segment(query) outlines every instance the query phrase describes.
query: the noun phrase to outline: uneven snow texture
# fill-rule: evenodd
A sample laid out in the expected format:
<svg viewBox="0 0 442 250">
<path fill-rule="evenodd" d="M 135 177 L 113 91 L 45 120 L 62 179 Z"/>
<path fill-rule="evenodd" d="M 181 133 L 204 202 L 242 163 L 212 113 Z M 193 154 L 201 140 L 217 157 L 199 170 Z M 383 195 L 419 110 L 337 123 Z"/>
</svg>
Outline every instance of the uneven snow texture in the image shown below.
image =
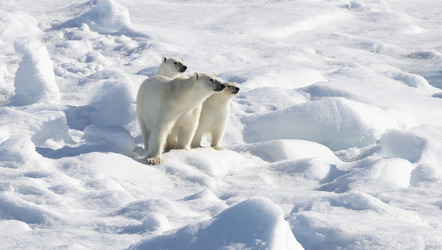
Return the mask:
<svg viewBox="0 0 442 250">
<path fill-rule="evenodd" d="M 411 1 L 326 1 L 219 1 L 191 0 L 187 1 L 83 0 L 38 1 L 3 1 L 0 9 L 0 249 L 346 249 L 442 249 L 442 49 L 441 45 L 442 7 L 439 0 Z M 224 81 L 237 82 L 241 90 L 233 100 L 229 124 L 220 151 L 209 148 L 170 151 L 164 154 L 165 162 L 157 166 L 144 165 L 142 160 L 146 153 L 135 113 L 135 97 L 139 86 L 146 78 L 155 74 L 163 56 L 183 58 L 189 68 L 185 76 L 195 72 L 214 73 Z"/>
</svg>

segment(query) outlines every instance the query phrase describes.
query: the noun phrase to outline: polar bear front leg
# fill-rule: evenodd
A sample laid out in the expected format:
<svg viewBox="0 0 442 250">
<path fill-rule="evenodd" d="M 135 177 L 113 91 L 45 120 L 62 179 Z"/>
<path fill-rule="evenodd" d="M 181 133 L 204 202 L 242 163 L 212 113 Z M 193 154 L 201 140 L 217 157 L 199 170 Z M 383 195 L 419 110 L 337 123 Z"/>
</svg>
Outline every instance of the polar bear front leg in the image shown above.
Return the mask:
<svg viewBox="0 0 442 250">
<path fill-rule="evenodd" d="M 177 144 L 177 149 L 183 149 L 187 150 L 190 149 L 192 141 L 199 124 L 199 119 L 201 111 L 201 105 L 180 117 L 178 121 L 179 124 L 180 122 Z"/>
<path fill-rule="evenodd" d="M 220 144 L 224 135 L 225 131 L 224 129 L 219 129 L 212 132 L 211 144 L 211 147 L 217 150 L 223 150 L 222 146 L 221 148 L 220 145 Z"/>
<path fill-rule="evenodd" d="M 148 164 L 155 165 L 159 164 L 163 161 L 162 156 L 163 151 L 166 143 L 167 137 L 173 126 L 174 122 L 173 120 L 161 119 L 156 122 L 154 127 L 151 132 L 149 139 L 148 147 L 147 162 Z"/>
<path fill-rule="evenodd" d="M 189 150 L 191 146 L 192 139 L 194 136 L 196 130 L 196 126 L 191 126 L 193 127 L 188 127 L 186 128 L 181 130 L 179 134 L 176 148 L 179 149 Z"/>
</svg>

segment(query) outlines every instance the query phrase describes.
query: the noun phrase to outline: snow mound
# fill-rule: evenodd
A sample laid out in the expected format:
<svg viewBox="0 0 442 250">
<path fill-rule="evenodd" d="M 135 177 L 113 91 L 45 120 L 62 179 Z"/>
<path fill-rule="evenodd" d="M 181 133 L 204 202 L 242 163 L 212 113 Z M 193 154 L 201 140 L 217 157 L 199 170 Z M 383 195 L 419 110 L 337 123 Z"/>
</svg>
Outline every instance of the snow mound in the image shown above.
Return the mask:
<svg viewBox="0 0 442 250">
<path fill-rule="evenodd" d="M 123 73 L 117 70 L 103 70 L 88 77 L 79 83 L 80 87 L 87 93 L 85 99 L 86 105 L 69 107 L 65 112 L 69 127 L 79 130 L 83 130 L 87 126 L 93 124 L 107 126 L 126 126 L 135 116 L 134 108 L 132 105 L 134 97 L 133 90 L 133 84 L 130 78 Z"/>
<path fill-rule="evenodd" d="M 32 165 L 39 160 L 41 160 L 41 156 L 35 151 L 35 145 L 28 139 L 21 137 L 12 138 L 0 144 L 0 158 L 2 162 L 2 166 L 10 168 L 17 168 Z"/>
<path fill-rule="evenodd" d="M 90 29 L 97 32 L 101 34 L 108 34 L 121 35 L 126 34 L 126 35 L 135 33 L 132 28 L 129 12 L 127 8 L 112 0 L 99 0 L 94 7 L 93 7 L 88 11 L 75 18 L 64 23 L 60 25 L 56 28 L 62 28 L 81 27 L 83 23 L 88 25 Z"/>
<path fill-rule="evenodd" d="M 15 40 L 21 36 L 25 35 L 29 37 L 41 35 L 43 32 L 38 26 L 38 21 L 33 17 L 26 13 L 19 11 L 15 11 L 11 13 L 8 13 L 0 9 L 0 35 L 1 39 L 0 41 L 7 42 L 12 44 Z"/>
<path fill-rule="evenodd" d="M 9 138 L 18 137 L 23 137 L 31 140 L 37 146 L 57 147 L 61 144 L 71 142 L 68 132 L 66 117 L 63 112 L 59 111 L 44 110 L 44 107 L 36 106 L 29 106 L 29 108 L 22 110 L 15 110 L 9 107 L 0 108 L 0 127 L 3 132 L 1 137 L 5 140 Z"/>
<path fill-rule="evenodd" d="M 29 226 L 29 225 L 21 221 L 13 220 L 2 220 L 4 221 L 0 221 L 0 235 L 20 234 L 32 231 L 32 230 Z"/>
<path fill-rule="evenodd" d="M 132 233 L 130 234 L 137 233 L 147 232 L 162 231 L 169 230 L 171 226 L 169 220 L 165 216 L 160 213 L 149 213 L 142 221 L 139 225 L 134 225 L 126 226 L 122 231 L 122 233 Z"/>
<path fill-rule="evenodd" d="M 126 226 L 121 229 L 121 233 L 130 233 L 128 234 L 147 232 L 161 231 L 161 232 L 172 229 L 172 226 L 168 218 L 175 220 L 180 217 L 185 216 L 187 211 L 180 208 L 168 199 L 148 199 L 150 200 L 145 200 L 133 202 L 126 205 L 112 214 L 124 216 L 133 219 L 141 221 L 140 223 Z"/>
<path fill-rule="evenodd" d="M 49 104 L 58 103 L 61 97 L 60 91 L 56 82 L 53 68 L 53 64 L 47 49 L 43 44 L 36 40 L 23 38 L 15 41 L 15 52 L 23 54 L 23 58 L 16 73 L 14 84 L 15 88 L 15 94 L 11 99 L 11 104 L 19 106 L 32 104 L 40 102 Z"/>
<path fill-rule="evenodd" d="M 114 215 L 119 215 L 138 220 L 142 220 L 149 216 L 152 213 L 158 214 L 162 214 L 167 217 L 170 217 L 178 215 L 183 215 L 186 213 L 178 207 L 171 201 L 167 199 L 163 198 L 158 199 L 138 200 L 138 201 L 127 204 L 118 210 L 112 213 Z"/>
<path fill-rule="evenodd" d="M 251 198 L 227 209 L 213 219 L 194 225 L 187 226 L 175 232 L 170 232 L 169 235 L 162 235 L 139 243 L 130 247 L 130 249 L 218 249 L 244 249 L 248 248 L 257 249 L 303 249 L 301 245 L 297 242 L 283 216 L 282 210 L 267 198 Z"/>
<path fill-rule="evenodd" d="M 248 144 L 236 147 L 235 150 L 240 151 L 245 151 L 257 156 L 261 158 L 266 161 L 273 162 L 297 159 L 295 160 L 304 159 L 316 159 L 321 160 L 325 162 L 336 163 L 334 164 L 341 162 L 334 154 L 330 149 L 320 144 L 314 142 L 299 140 L 282 140 L 274 140 L 262 142 Z"/>
<path fill-rule="evenodd" d="M 409 161 L 399 158 L 374 159 L 368 158 L 355 163 L 357 164 L 348 170 L 343 172 L 340 176 L 321 186 L 318 190 L 325 191 L 330 191 L 340 193 L 346 192 L 350 190 L 372 191 L 396 189 L 409 187 L 410 185 L 411 174 L 414 168 L 414 167 Z"/>
<path fill-rule="evenodd" d="M 110 79 L 101 82 L 92 88 L 92 92 L 89 103 L 94 111 L 94 115 L 90 117 L 92 124 L 103 125 L 126 125 L 130 121 L 133 114 L 130 109 L 133 101 L 132 88 L 132 82 L 128 77 L 124 75 L 125 77 L 118 79 Z"/>
<path fill-rule="evenodd" d="M 407 85 L 408 86 L 421 89 L 431 89 L 431 86 L 425 78 L 419 75 L 413 74 L 406 72 L 399 72 L 401 73 L 396 73 L 392 74 L 393 79 L 397 80 Z"/>
<path fill-rule="evenodd" d="M 198 148 L 200 149 L 184 150 L 173 150 L 164 154 L 165 162 L 158 166 L 168 173 L 179 176 L 183 179 L 205 187 L 211 188 L 216 186 L 221 183 L 222 178 L 226 176 L 232 175 L 243 169 L 253 166 L 248 155 L 243 155 L 234 151 L 225 149 L 221 151 L 216 150 L 212 148 Z M 257 162 L 264 162 L 258 158 L 257 158 Z"/>
<path fill-rule="evenodd" d="M 428 227 L 427 223 L 415 212 L 410 210 L 406 210 L 390 205 L 371 195 L 361 192 L 352 192 L 336 195 L 327 195 L 323 197 L 318 197 L 306 203 L 300 203 L 294 207 L 290 216 L 290 220 L 294 234 L 300 243 L 307 249 L 362 249 L 407 248 L 411 246 L 418 249 L 423 243 L 422 237 L 431 237 L 432 231 L 428 231 L 428 235 L 422 234 L 415 236 L 415 229 Z M 391 242 L 392 233 L 383 229 L 395 227 L 395 233 L 408 236 Z M 325 204 L 331 205 L 327 211 L 322 208 Z M 352 223 L 343 223 L 346 221 L 352 221 Z M 327 235 L 332 237 L 323 237 Z"/>
<path fill-rule="evenodd" d="M 277 139 L 301 139 L 308 140 L 323 144 L 333 150 L 337 150 L 346 149 L 352 147 L 362 147 L 375 143 L 386 129 L 398 127 L 397 123 L 384 111 L 377 107 L 341 98 L 336 98 L 326 98 L 297 105 L 265 114 L 261 115 L 251 116 L 244 119 L 245 126 L 244 131 L 244 138 L 246 142 L 256 142 Z"/>
<path fill-rule="evenodd" d="M 122 127 L 118 126 L 107 126 L 91 125 L 85 128 L 83 137 L 88 143 L 96 146 L 104 152 L 111 152 L 120 153 L 128 156 L 132 156 L 135 146 L 134 141 L 129 131 Z"/>
<path fill-rule="evenodd" d="M 441 128 L 437 126 L 421 126 L 407 131 L 401 130 L 389 130 L 385 133 L 383 135 L 381 139 L 381 146 L 384 153 L 389 156 L 394 157 L 399 157 L 413 162 L 432 163 L 442 164 L 442 158 L 440 157 L 442 154 L 442 135 L 440 132 Z"/>
<path fill-rule="evenodd" d="M 349 99 L 351 99 L 355 97 L 353 94 L 339 87 L 339 83 L 333 82 L 317 82 L 319 83 L 314 84 L 302 89 L 304 91 L 309 94 L 310 98 L 314 100 L 319 99 L 325 97 L 343 97 Z"/>
<path fill-rule="evenodd" d="M 284 176 L 295 176 L 300 177 L 307 180 L 319 181 L 323 180 L 336 170 L 336 166 L 327 162 L 326 162 L 312 158 L 304 158 L 306 159 L 294 160 L 289 160 L 280 162 L 276 162 L 269 165 L 269 169 Z"/>
<path fill-rule="evenodd" d="M 17 196 L 11 194 L 3 193 L 0 196 L 0 219 L 5 219 L 22 221 L 26 223 L 34 224 L 38 223 L 39 224 L 48 223 L 58 218 L 51 211 L 47 209 L 40 205 L 37 205 L 32 202 L 27 201 Z"/>
<path fill-rule="evenodd" d="M 442 180 L 442 157 L 442 139 L 441 128 L 438 126 L 420 126 L 407 131 L 403 130 L 389 130 L 381 137 L 381 147 L 384 154 L 389 156 L 402 158 L 416 164 L 418 166 L 411 172 L 411 186 L 419 186 L 420 184 Z"/>
<path fill-rule="evenodd" d="M 369 194 L 361 192 L 355 191 L 350 192 L 346 193 L 330 198 L 331 205 L 337 207 L 342 207 L 353 210 L 358 211 L 371 210 L 381 215 L 395 217 L 400 219 L 414 222 L 418 224 L 424 222 L 416 212 L 410 211 L 405 210 L 389 205 L 377 198 Z"/>
</svg>

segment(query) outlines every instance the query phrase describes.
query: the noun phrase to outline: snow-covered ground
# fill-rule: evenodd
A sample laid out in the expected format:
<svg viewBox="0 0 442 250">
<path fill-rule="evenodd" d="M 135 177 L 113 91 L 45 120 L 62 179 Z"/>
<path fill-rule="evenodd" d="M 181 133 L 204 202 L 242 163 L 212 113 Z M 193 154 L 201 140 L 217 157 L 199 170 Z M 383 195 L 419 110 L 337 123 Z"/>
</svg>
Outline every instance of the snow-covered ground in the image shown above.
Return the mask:
<svg viewBox="0 0 442 250">
<path fill-rule="evenodd" d="M 442 19 L 442 5 L 439 0 L 406 1 L 388 0 L 349 1 L 345 0 L 279 1 L 210 1 L 62 0 L 58 1 L 3 0 L 0 7 L 0 248 L 5 249 L 346 249 L 442 249 Z M 135 96 L 142 81 L 155 73 L 162 56 L 183 58 L 189 68 L 185 75 L 195 72 L 216 73 L 224 81 L 237 82 L 241 90 L 232 103 L 232 112 L 222 151 L 205 148 L 164 153 L 165 162 L 157 166 L 144 165 L 141 160 L 145 154 L 135 112 Z"/>
</svg>

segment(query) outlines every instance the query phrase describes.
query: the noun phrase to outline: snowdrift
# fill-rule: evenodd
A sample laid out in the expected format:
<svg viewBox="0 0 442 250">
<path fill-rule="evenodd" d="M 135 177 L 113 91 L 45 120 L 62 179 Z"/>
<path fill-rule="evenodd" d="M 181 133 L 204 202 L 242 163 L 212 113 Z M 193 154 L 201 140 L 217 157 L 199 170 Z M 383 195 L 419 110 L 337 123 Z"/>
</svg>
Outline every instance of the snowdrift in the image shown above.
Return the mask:
<svg viewBox="0 0 442 250">
<path fill-rule="evenodd" d="M 90 28 L 92 30 L 102 34 L 125 35 L 133 35 L 138 33 L 133 30 L 128 9 L 117 2 L 112 0 L 100 0 L 88 11 L 82 14 L 77 17 L 59 25 L 54 28 L 58 29 L 65 28 L 80 27 L 84 24 L 88 25 Z"/>
<path fill-rule="evenodd" d="M 15 94 L 12 98 L 11 103 L 13 105 L 27 105 L 40 102 L 50 104 L 59 102 L 61 95 L 58 86 L 55 81 L 52 61 L 45 46 L 36 40 L 20 39 L 15 42 L 15 51 L 23 54 L 23 58 L 16 73 L 14 84 L 15 88 Z"/>
<path fill-rule="evenodd" d="M 246 127 L 244 131 L 245 142 L 256 142 L 274 139 L 302 139 L 317 142 L 327 146 L 333 150 L 339 150 L 354 147 L 362 147 L 370 145 L 376 142 L 387 128 L 398 128 L 397 123 L 387 114 L 379 108 L 341 98 L 326 98 L 319 100 L 297 105 L 254 117 L 249 117 L 244 120 Z"/>
<path fill-rule="evenodd" d="M 217 215 L 214 219 L 185 227 L 170 235 L 160 236 L 133 246 L 129 249 L 201 249 L 205 248 L 216 249 L 228 248 L 245 249 L 249 248 L 256 249 L 303 249 L 301 245 L 297 242 L 290 229 L 286 221 L 283 220 L 283 214 L 280 208 L 268 199 L 264 198 L 252 198 L 234 206 Z"/>
</svg>

